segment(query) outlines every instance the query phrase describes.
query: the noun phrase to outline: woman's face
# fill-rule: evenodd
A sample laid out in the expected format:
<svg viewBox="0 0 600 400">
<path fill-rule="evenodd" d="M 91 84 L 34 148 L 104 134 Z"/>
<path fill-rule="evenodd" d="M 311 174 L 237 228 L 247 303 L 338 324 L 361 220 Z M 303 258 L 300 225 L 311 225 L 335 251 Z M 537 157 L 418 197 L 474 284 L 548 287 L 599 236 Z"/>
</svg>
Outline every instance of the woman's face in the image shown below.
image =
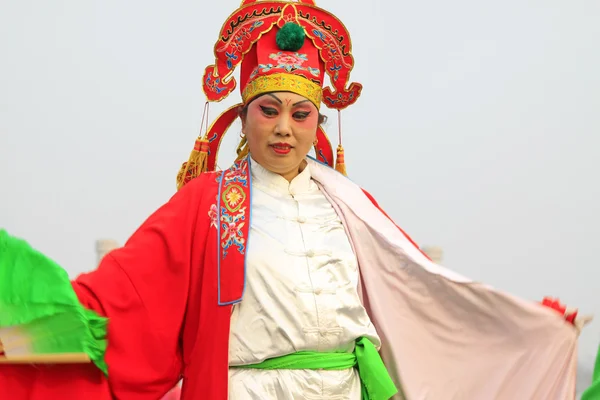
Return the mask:
<svg viewBox="0 0 600 400">
<path fill-rule="evenodd" d="M 249 104 L 246 115 L 242 117 L 242 132 L 246 135 L 250 153 L 253 159 L 266 169 L 281 175 L 289 181 L 298 175 L 305 159 L 315 140 L 319 117 L 319 112 L 312 102 L 297 94 L 286 92 L 277 92 L 263 95 L 255 99 Z"/>
</svg>

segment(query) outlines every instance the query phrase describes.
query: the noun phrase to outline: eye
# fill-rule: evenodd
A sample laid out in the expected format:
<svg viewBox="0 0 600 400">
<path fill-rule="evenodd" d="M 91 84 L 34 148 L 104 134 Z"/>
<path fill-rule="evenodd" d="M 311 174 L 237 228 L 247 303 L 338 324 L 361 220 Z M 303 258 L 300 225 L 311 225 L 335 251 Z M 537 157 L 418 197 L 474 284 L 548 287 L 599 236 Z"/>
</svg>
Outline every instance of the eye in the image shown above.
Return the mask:
<svg viewBox="0 0 600 400">
<path fill-rule="evenodd" d="M 305 120 L 310 114 L 310 112 L 302 111 L 298 111 L 293 114 L 294 119 L 299 120 Z"/>
<path fill-rule="evenodd" d="M 278 113 L 276 109 L 270 107 L 266 107 L 261 105 L 262 106 L 259 106 L 264 114 L 269 117 L 270 117 L 278 115 Z"/>
</svg>

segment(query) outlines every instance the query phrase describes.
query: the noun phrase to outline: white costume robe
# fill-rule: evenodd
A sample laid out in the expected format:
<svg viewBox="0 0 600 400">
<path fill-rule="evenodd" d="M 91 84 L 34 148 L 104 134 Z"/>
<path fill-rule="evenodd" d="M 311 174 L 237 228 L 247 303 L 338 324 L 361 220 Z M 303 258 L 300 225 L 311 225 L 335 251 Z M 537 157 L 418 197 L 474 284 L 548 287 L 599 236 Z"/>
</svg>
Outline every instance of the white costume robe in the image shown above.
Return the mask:
<svg viewBox="0 0 600 400">
<path fill-rule="evenodd" d="M 338 352 L 352 352 L 356 338 L 366 336 L 379 346 L 380 341 L 358 294 L 358 264 L 348 237 L 337 213 L 311 177 L 309 166 L 290 183 L 282 177 L 266 170 L 254 161 L 251 165 L 253 195 L 252 206 L 251 240 L 248 245 L 247 284 L 242 302 L 233 307 L 229 351 L 230 365 L 244 365 L 258 363 L 266 359 L 301 351 Z M 231 368 L 229 399 L 291 400 L 296 399 L 338 399 L 361 400 L 360 377 L 355 369 L 336 371 L 292 370 L 263 370 Z"/>
<path fill-rule="evenodd" d="M 364 334 L 381 341 L 380 354 L 400 392 L 393 399 L 426 400 L 500 399 L 563 400 L 575 398 L 577 329 L 556 311 L 468 279 L 431 262 L 355 183 L 328 167 L 309 159 L 309 169 L 285 190 L 254 167 L 255 183 L 250 190 L 247 159 L 220 174 L 203 174 L 188 184 L 143 224 L 123 248 L 108 255 L 96 271 L 79 277 L 72 285 L 83 307 L 99 311 L 110 319 L 106 357 L 110 372 L 108 381 L 93 365 L 52 367 L 0 366 L 0 393 L 10 393 L 12 399 L 157 399 L 184 376 L 183 397 L 187 400 L 205 399 L 344 398 L 358 398 L 359 383 L 353 369 L 332 374 L 315 371 L 256 371 L 232 370 L 231 365 L 253 363 L 299 349 L 351 351 L 353 339 Z M 332 208 L 316 192 L 315 183 Z"/>
</svg>

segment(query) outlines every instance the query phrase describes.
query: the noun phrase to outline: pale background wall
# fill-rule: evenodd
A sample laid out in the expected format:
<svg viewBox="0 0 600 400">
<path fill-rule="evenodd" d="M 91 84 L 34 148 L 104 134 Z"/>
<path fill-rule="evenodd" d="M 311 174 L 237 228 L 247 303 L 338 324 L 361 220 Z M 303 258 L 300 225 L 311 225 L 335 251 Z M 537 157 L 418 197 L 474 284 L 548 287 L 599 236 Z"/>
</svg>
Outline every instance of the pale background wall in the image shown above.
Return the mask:
<svg viewBox="0 0 600 400">
<path fill-rule="evenodd" d="M 351 31 L 357 64 L 352 77 L 366 87 L 359 102 L 343 114 L 347 163 L 350 176 L 373 193 L 388 212 L 420 243 L 442 246 L 446 265 L 468 276 L 534 300 L 551 294 L 587 312 L 600 314 L 598 243 L 600 239 L 599 188 L 600 108 L 600 3 L 596 1 L 512 0 L 497 2 L 432 0 L 423 2 L 324 0 L 317 3 L 335 12 Z M 224 20 L 240 1 L 157 1 L 1 0 L 0 17 L 0 225 L 24 237 L 65 266 L 74 275 L 95 266 L 94 240 L 112 236 L 122 243 L 149 214 L 173 194 L 178 167 L 187 156 L 197 133 L 204 99 L 201 89 L 201 72 L 211 61 L 213 43 Z M 600 338 L 600 323 L 597 319 L 581 336 L 581 369 L 590 370 Z M 235 126 L 224 145 L 221 167 L 232 161 L 239 126 Z M 327 128 L 335 138 L 335 113 L 325 111 L 332 117 Z M 211 117 L 235 100 L 211 107 Z"/>
</svg>

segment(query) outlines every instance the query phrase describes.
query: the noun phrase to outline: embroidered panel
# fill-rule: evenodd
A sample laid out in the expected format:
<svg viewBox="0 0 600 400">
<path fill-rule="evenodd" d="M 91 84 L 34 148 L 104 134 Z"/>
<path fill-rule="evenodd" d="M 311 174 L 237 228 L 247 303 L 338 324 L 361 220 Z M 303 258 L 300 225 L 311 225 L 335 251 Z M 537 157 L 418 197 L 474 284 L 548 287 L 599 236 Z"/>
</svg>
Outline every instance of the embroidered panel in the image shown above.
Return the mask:
<svg viewBox="0 0 600 400">
<path fill-rule="evenodd" d="M 250 191 L 249 162 L 247 158 L 237 162 L 229 169 L 218 175 L 219 192 L 216 203 L 209 211 L 209 216 L 211 220 L 211 225 L 216 227 L 218 238 L 218 301 L 219 305 L 228 305 L 241 301 L 245 284 L 245 260 L 250 224 Z"/>
</svg>

